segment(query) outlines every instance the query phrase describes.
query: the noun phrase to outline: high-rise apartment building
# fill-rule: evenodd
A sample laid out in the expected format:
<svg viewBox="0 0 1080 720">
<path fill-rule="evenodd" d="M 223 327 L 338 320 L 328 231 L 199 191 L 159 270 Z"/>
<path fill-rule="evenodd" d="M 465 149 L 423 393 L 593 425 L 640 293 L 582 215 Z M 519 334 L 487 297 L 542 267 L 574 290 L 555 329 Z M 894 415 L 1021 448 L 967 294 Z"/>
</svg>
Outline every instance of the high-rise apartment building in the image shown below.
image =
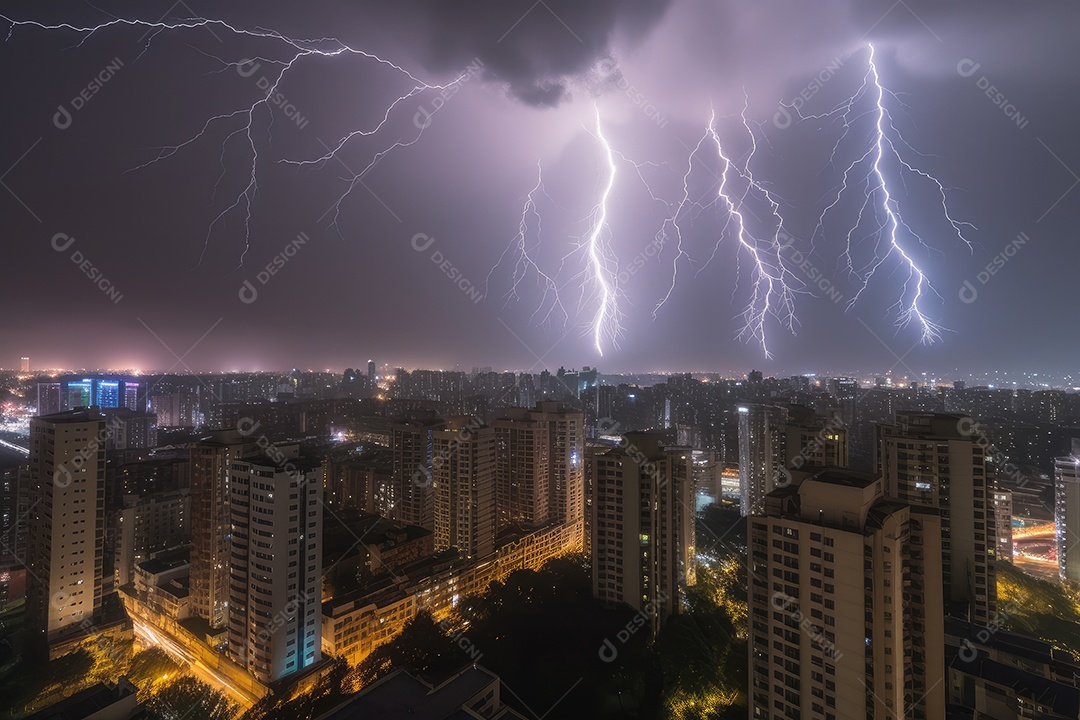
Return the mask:
<svg viewBox="0 0 1080 720">
<path fill-rule="evenodd" d="M 123 400 L 121 406 L 133 411 L 137 411 L 141 410 L 139 401 L 140 399 L 140 387 L 138 382 L 125 381 L 123 392 Z"/>
<path fill-rule="evenodd" d="M 472 558 L 486 557 L 494 553 L 496 528 L 496 499 L 495 494 L 496 446 L 494 429 L 480 424 L 472 418 L 455 418 L 448 421 L 447 428 L 434 432 L 433 486 L 434 494 L 434 544 L 436 551 L 454 547 L 464 556 Z"/>
<path fill-rule="evenodd" d="M 514 526 L 536 527 L 549 522 L 573 523 L 583 521 L 585 502 L 585 422 L 583 413 L 567 409 L 557 402 L 541 402 L 532 410 L 516 408 L 506 410 L 494 425 L 498 445 L 497 498 L 499 529 Z"/>
<path fill-rule="evenodd" d="M 191 518 L 189 490 L 185 489 L 123 496 L 123 508 L 117 510 L 111 523 L 116 536 L 114 567 L 116 588 L 134 582 L 134 572 L 136 565 L 163 551 L 175 549 L 190 542 L 191 532 Z"/>
<path fill-rule="evenodd" d="M 1063 581 L 1080 582 L 1080 442 L 1074 441 L 1071 455 L 1055 459 L 1055 513 L 1057 556 L 1059 571 L 1059 578 Z"/>
<path fill-rule="evenodd" d="M 252 454 L 232 461 L 229 483 L 231 529 L 229 562 L 228 649 L 230 657 L 263 683 L 270 683 L 321 661 L 322 545 L 322 460 L 301 456 L 298 444 L 271 446 L 271 451 Z"/>
<path fill-rule="evenodd" d="M 37 393 L 37 415 L 47 415 L 61 412 L 61 384 L 57 382 L 39 382 Z"/>
<path fill-rule="evenodd" d="M 941 718 L 945 717 L 943 602 L 939 581 L 941 525 L 936 509 L 916 508 L 884 498 L 884 484 L 877 476 L 827 468 L 767 495 L 762 511 L 748 518 L 749 573 L 749 717 L 753 720 L 805 717 L 838 720 L 853 718 Z"/>
<path fill-rule="evenodd" d="M 740 509 L 743 516 L 759 511 L 766 495 L 776 487 L 787 483 L 786 463 L 787 459 L 786 442 L 787 409 L 769 405 L 751 404 L 738 407 L 739 431 L 739 467 L 741 496 Z"/>
<path fill-rule="evenodd" d="M 942 532 L 942 566 L 946 610 L 984 626 L 993 622 L 996 614 L 996 576 L 995 563 L 997 547 L 994 501 L 995 478 L 987 447 L 970 431 L 971 419 L 961 415 L 915 412 L 897 413 L 895 424 L 877 424 L 874 465 L 884 482 L 887 496 L 915 506 L 936 508 L 941 512 Z"/>
<path fill-rule="evenodd" d="M 212 628 L 224 628 L 228 620 L 229 592 L 229 549 L 231 521 L 230 510 L 230 469 L 235 462 L 258 449 L 254 439 L 235 430 L 221 430 L 212 433 L 190 447 L 191 488 L 190 493 L 192 551 L 191 555 L 190 592 L 193 614 L 207 620 Z"/>
<path fill-rule="evenodd" d="M 655 634 L 667 617 L 680 611 L 680 595 L 687 585 L 693 584 L 694 536 L 695 515 L 691 491 L 692 461 L 690 450 L 686 448 L 662 448 L 658 434 L 630 432 L 616 448 L 593 455 L 593 478 L 591 558 L 594 595 L 605 602 L 626 604 L 646 614 L 650 629 Z"/>
<path fill-rule="evenodd" d="M 407 524 L 416 525 L 434 531 L 434 512 L 432 475 L 434 454 L 433 445 L 435 432 L 445 425 L 443 420 L 433 419 L 428 420 L 394 424 L 391 430 L 391 449 L 393 453 L 393 479 L 389 507 L 391 511 L 389 518 Z"/>
<path fill-rule="evenodd" d="M 30 478 L 28 558 L 29 599 L 28 618 L 51 642 L 76 629 L 84 621 L 96 622 L 102 607 L 103 572 L 105 445 L 107 433 L 105 420 L 97 411 L 88 409 L 60 413 L 33 418 L 30 427 Z"/>
<path fill-rule="evenodd" d="M 995 514 L 997 548 L 996 559 L 1012 562 L 1014 549 L 1012 521 L 1013 509 L 1013 494 L 1011 490 L 999 490 L 993 490 L 993 502 Z"/>
<path fill-rule="evenodd" d="M 848 433 L 839 410 L 832 411 L 824 418 L 808 408 L 796 405 L 788 407 L 788 421 L 786 425 L 785 440 L 786 467 L 790 469 L 813 468 L 846 468 L 849 464 Z"/>
</svg>

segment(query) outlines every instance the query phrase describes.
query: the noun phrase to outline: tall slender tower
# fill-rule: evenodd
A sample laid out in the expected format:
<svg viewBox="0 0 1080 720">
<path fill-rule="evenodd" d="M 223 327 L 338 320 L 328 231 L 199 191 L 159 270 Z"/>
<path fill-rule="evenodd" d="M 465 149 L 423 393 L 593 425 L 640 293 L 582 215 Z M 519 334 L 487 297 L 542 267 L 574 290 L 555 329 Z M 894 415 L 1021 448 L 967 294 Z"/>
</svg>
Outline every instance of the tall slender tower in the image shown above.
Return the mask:
<svg viewBox="0 0 1080 720">
<path fill-rule="evenodd" d="M 1055 512 L 1057 555 L 1059 570 L 1059 578 L 1063 581 L 1080 582 L 1080 441 L 1073 440 L 1072 455 L 1055 459 Z"/>
<path fill-rule="evenodd" d="M 212 628 L 225 628 L 228 618 L 229 588 L 230 496 L 229 485 L 231 468 L 234 462 L 257 449 L 254 439 L 236 430 L 215 431 L 190 447 L 191 470 L 191 519 L 192 540 L 190 582 L 190 595 L 195 616 L 207 619 Z"/>
<path fill-rule="evenodd" d="M 322 460 L 301 456 L 297 444 L 270 446 L 274 452 L 260 452 L 234 460 L 229 487 L 231 527 L 229 563 L 230 601 L 228 607 L 229 655 L 262 682 L 269 683 L 311 666 L 321 660 L 322 542 Z"/>
<path fill-rule="evenodd" d="M 29 598 L 28 615 L 36 629 L 44 633 L 50 643 L 76 631 L 82 622 L 97 622 L 101 613 L 103 578 L 105 445 L 108 438 L 106 422 L 95 408 L 46 415 L 32 419 L 30 427 L 30 477 L 28 559 Z"/>
</svg>

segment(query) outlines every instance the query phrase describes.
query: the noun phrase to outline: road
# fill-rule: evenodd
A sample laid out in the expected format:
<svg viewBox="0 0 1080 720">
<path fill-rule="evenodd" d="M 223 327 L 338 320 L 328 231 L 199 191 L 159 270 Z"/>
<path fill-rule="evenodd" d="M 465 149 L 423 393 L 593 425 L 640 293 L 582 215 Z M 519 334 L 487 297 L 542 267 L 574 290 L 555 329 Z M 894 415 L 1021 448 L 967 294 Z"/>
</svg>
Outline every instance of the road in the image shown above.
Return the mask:
<svg viewBox="0 0 1080 720">
<path fill-rule="evenodd" d="M 259 698 L 236 686 L 226 677 L 213 668 L 209 667 L 173 637 L 137 617 L 132 617 L 135 638 L 146 647 L 158 647 L 175 659 L 181 662 L 201 681 L 215 689 L 226 693 L 233 702 L 237 703 L 242 711 L 254 704 Z"/>
</svg>

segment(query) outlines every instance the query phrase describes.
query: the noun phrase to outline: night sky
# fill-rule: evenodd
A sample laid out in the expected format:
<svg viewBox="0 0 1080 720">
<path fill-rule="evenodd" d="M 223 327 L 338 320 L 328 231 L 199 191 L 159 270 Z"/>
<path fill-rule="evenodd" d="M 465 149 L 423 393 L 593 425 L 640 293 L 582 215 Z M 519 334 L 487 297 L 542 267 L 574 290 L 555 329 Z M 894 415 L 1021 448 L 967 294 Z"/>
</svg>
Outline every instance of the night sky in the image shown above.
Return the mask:
<svg viewBox="0 0 1080 720">
<path fill-rule="evenodd" d="M 28 354 L 36 366 L 186 371 L 358 367 L 370 357 L 396 366 L 539 369 L 598 364 L 602 371 L 744 371 L 756 367 L 770 374 L 861 370 L 925 370 L 943 376 L 991 370 L 1069 372 L 1080 346 L 1074 329 L 1080 149 L 1080 7 L 1064 0 L 1044 3 L 427 0 L 417 2 L 4 2 L 9 19 L 80 26 L 111 22 L 114 17 L 174 23 L 201 15 L 250 31 L 269 28 L 288 38 L 334 38 L 401 67 L 431 86 L 385 111 L 415 84 L 391 65 L 353 53 L 299 58 L 277 87 L 280 96 L 246 114 L 297 50 L 278 38 L 234 34 L 222 24 L 160 31 L 147 26 L 110 25 L 91 35 L 1 21 L 3 313 L 0 320 L 0 367 Z M 964 229 L 973 251 L 949 227 L 933 188 L 910 174 L 892 186 L 906 221 L 926 245 L 901 232 L 903 245 L 940 295 L 925 297 L 925 314 L 944 327 L 943 342 L 923 347 L 915 326 L 896 329 L 896 308 L 907 274 L 896 253 L 878 268 L 854 309 L 844 311 L 859 287 L 841 258 L 857 203 L 841 200 L 818 233 L 819 213 L 834 199 L 846 165 L 872 147 L 873 117 L 859 112 L 832 165 L 829 153 L 844 132 L 837 118 L 787 123 L 777 109 L 797 98 L 805 115 L 825 113 L 857 91 L 866 73 L 869 42 L 895 126 L 910 146 L 904 157 L 946 186 L 951 217 L 977 226 Z M 797 294 L 798 335 L 771 316 L 765 326 L 773 358 L 736 338 L 751 287 L 751 257 L 739 249 L 728 212 L 714 202 L 718 155 L 703 144 L 685 188 L 700 205 L 682 217 L 684 254 L 677 264 L 678 284 L 653 319 L 653 309 L 668 291 L 677 248 L 652 243 L 682 196 L 689 153 L 703 136 L 712 107 L 717 131 L 736 166 L 745 161 L 752 145 L 740 116 L 744 105 L 758 148 L 749 169 L 779 200 L 790 242 L 840 300 L 791 269 L 815 294 Z M 598 309 L 586 248 L 591 215 L 608 179 L 595 113 L 617 158 L 604 238 L 617 257 L 623 332 L 598 355 L 589 325 Z M 528 192 L 537 184 L 538 162 L 546 191 L 535 193 L 525 243 L 536 266 L 560 286 L 561 307 L 545 296 L 535 267 L 517 265 L 514 244 Z M 759 238 L 769 238 L 761 198 L 746 200 L 748 220 Z M 877 239 L 855 232 L 855 267 L 865 267 Z M 330 160 L 298 166 L 285 161 L 318 160 L 352 131 L 378 131 L 350 139 Z M 294 254 L 264 284 L 258 274 L 287 250 Z M 1010 252 L 992 274 L 978 275 L 999 253 Z M 87 273 L 100 272 L 114 289 L 112 298 Z M 516 266 L 527 271 L 510 296 Z M 257 192 L 250 184 L 254 147 Z"/>
</svg>

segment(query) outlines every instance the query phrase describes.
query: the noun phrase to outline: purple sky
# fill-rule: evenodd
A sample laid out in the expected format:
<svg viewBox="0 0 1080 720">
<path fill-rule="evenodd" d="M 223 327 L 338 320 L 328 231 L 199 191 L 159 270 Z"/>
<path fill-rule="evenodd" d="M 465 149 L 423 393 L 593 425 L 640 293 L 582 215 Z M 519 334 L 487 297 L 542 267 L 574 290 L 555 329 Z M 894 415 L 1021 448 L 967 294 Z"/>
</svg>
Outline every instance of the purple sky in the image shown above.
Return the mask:
<svg viewBox="0 0 1080 720">
<path fill-rule="evenodd" d="M 598 364 L 604 371 L 762 369 L 769 373 L 895 368 L 946 373 L 996 369 L 1071 370 L 1077 342 L 1070 328 L 1077 206 L 1069 190 L 1080 174 L 1080 146 L 1075 137 L 1080 49 L 1072 38 L 1080 13 L 1072 3 L 803 3 L 501 1 L 334 2 L 301 11 L 282 3 L 176 4 L 165 22 L 203 13 L 242 29 L 273 28 L 289 38 L 334 38 L 397 64 L 432 86 L 467 77 L 446 91 L 427 90 L 399 103 L 376 134 L 353 138 L 328 162 L 298 166 L 279 161 L 318 159 L 350 133 L 377 126 L 391 103 L 414 86 L 403 73 L 363 56 L 303 57 L 285 75 L 272 102 L 251 114 L 213 121 L 202 136 L 151 165 L 138 167 L 198 134 L 209 118 L 247 110 L 296 51 L 280 39 L 240 37 L 219 24 L 146 35 L 147 27 L 115 25 L 92 35 L 20 25 L 0 47 L 4 67 L 3 158 L 4 312 L 0 321 L 0 367 L 29 354 L 37 366 L 203 369 L 342 368 L 376 360 L 408 366 L 536 369 Z M 828 156 L 844 130 L 835 120 L 776 121 L 781 101 L 798 100 L 806 114 L 823 114 L 860 88 L 871 41 L 897 129 L 912 147 L 904 157 L 942 181 L 955 218 L 973 223 L 971 251 L 948 226 L 932 188 L 913 176 L 891 185 L 918 240 L 902 232 L 902 243 L 934 288 L 921 307 L 947 330 L 941 344 L 923 347 L 916 327 L 893 327 L 907 272 L 896 253 L 878 268 L 856 307 L 845 310 L 860 285 L 842 260 L 846 232 L 859 207 L 844 198 L 817 233 L 818 216 L 836 195 L 844 167 L 872 147 L 873 118 L 860 110 L 832 165 Z M 701 140 L 712 107 L 725 151 L 738 165 L 751 149 L 740 116 L 744 103 L 758 149 L 749 170 L 781 203 L 791 256 L 808 262 L 791 276 L 814 292 L 796 294 L 797 336 L 771 316 L 764 325 L 773 359 L 766 361 L 760 343 L 737 340 L 752 289 L 752 262 L 714 191 L 721 162 L 706 142 L 685 185 L 699 206 L 681 216 L 685 256 L 672 238 L 653 244 L 681 196 L 690 151 Z M 622 333 L 598 355 L 590 326 L 600 306 L 587 248 L 593 210 L 608 179 L 603 150 L 594 134 L 596 111 L 618 156 L 603 240 L 617 258 L 605 268 L 619 283 Z M 85 26 L 121 16 L 156 22 L 171 3 L 50 3 L 15 2 L 2 11 L 12 19 Z M 524 238 L 535 266 L 518 264 L 513 241 L 540 163 L 545 178 Z M 743 213 L 756 237 L 767 243 L 774 226 L 760 197 L 748 197 Z M 878 241 L 863 227 L 853 235 L 853 269 L 866 269 Z M 560 307 L 544 296 L 540 269 L 560 287 Z M 352 178 L 396 142 L 343 198 Z M 653 319 L 675 270 L 680 281 Z M 240 300 L 245 281 L 258 292 L 251 303 Z M 274 276 L 258 274 L 284 252 Z M 249 190 L 253 147 L 258 191 Z M 113 299 L 89 275 L 106 276 Z M 977 293 L 965 303 L 965 280 Z"/>
</svg>

